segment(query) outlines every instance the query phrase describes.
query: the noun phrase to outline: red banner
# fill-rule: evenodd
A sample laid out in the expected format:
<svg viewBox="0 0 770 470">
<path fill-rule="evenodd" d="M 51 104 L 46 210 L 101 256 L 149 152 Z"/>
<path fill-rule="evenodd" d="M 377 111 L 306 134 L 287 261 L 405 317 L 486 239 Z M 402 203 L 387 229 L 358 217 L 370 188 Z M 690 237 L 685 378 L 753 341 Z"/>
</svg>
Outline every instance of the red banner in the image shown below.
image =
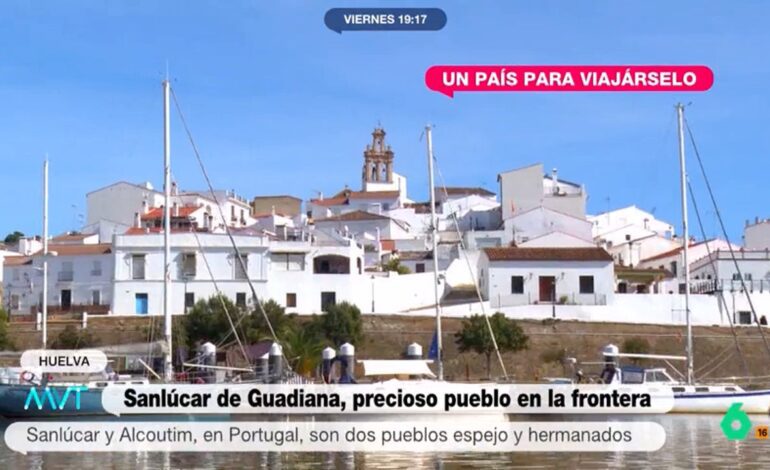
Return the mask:
<svg viewBox="0 0 770 470">
<path fill-rule="evenodd" d="M 457 92 L 597 92 L 696 92 L 709 90 L 713 84 L 714 78 L 712 70 L 706 66 L 696 65 L 643 65 L 591 66 L 497 65 L 437 65 L 429 68 L 425 74 L 425 82 L 428 88 L 451 97 Z"/>
</svg>

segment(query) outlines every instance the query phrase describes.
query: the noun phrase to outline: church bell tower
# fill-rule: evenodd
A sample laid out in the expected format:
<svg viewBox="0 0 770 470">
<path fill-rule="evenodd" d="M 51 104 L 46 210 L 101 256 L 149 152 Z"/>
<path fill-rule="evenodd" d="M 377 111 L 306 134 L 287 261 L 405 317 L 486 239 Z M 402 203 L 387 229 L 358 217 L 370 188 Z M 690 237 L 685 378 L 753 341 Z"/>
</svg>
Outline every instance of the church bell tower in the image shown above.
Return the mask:
<svg viewBox="0 0 770 470">
<path fill-rule="evenodd" d="M 389 145 L 386 145 L 385 138 L 386 133 L 383 128 L 377 126 L 372 133 L 372 142 L 366 148 L 364 152 L 364 161 L 362 173 L 362 190 L 367 191 L 367 187 L 371 185 L 385 185 L 393 183 L 393 162 L 394 154 Z"/>
</svg>

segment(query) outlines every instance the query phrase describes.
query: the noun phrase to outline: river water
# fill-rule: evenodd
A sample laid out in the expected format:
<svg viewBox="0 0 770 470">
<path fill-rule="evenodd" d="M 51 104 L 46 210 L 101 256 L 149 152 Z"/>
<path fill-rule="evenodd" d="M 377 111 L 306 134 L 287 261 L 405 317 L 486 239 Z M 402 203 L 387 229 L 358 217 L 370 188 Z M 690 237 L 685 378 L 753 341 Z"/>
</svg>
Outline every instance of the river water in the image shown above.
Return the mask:
<svg viewBox="0 0 770 470">
<path fill-rule="evenodd" d="M 732 442 L 725 438 L 720 427 L 721 415 L 662 415 L 664 416 L 635 417 L 630 419 L 659 422 L 666 430 L 667 442 L 660 451 L 648 453 L 627 453 L 623 452 L 603 453 L 448 453 L 396 454 L 374 453 L 219 453 L 215 452 L 195 453 L 150 453 L 146 452 L 124 453 L 39 453 L 24 455 L 9 450 L 4 443 L 0 444 L 0 468 L 45 470 L 52 469 L 88 469 L 92 468 L 119 469 L 230 469 L 253 468 L 290 469 L 445 469 L 512 468 L 723 468 L 770 468 L 770 440 L 757 440 L 751 432 L 747 440 Z M 770 425 L 770 417 L 751 416 L 752 425 Z M 578 419 L 600 421 L 601 417 L 583 417 Z M 532 417 L 532 421 L 544 420 L 544 417 Z"/>
</svg>

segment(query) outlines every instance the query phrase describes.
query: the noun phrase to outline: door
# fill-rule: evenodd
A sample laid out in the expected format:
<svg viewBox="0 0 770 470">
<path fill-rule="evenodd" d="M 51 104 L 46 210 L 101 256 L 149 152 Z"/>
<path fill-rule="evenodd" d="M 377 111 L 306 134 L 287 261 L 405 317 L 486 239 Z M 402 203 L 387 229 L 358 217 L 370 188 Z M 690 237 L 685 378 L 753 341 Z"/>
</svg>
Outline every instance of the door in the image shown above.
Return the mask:
<svg viewBox="0 0 770 470">
<path fill-rule="evenodd" d="M 61 290 L 61 309 L 67 311 L 71 309 L 72 299 L 72 291 L 68 289 L 63 289 L 65 290 Z"/>
<path fill-rule="evenodd" d="M 144 315 L 148 313 L 148 294 L 144 293 L 136 293 L 135 296 L 135 313 Z"/>
<path fill-rule="evenodd" d="M 539 276 L 539 302 L 555 302 L 555 276 Z"/>
<path fill-rule="evenodd" d="M 336 292 L 321 292 L 321 307 L 322 311 L 326 311 L 328 307 L 336 304 Z"/>
</svg>

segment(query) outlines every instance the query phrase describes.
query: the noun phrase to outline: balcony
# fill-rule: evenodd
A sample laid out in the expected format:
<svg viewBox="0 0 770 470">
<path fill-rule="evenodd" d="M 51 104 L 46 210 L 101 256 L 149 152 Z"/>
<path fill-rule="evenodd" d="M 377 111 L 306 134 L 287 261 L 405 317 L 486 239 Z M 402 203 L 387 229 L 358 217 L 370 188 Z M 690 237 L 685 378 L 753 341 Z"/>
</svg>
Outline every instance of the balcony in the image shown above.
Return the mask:
<svg viewBox="0 0 770 470">
<path fill-rule="evenodd" d="M 57 274 L 57 280 L 60 282 L 69 282 L 73 281 L 74 277 L 74 272 L 72 271 L 59 271 Z"/>
</svg>

